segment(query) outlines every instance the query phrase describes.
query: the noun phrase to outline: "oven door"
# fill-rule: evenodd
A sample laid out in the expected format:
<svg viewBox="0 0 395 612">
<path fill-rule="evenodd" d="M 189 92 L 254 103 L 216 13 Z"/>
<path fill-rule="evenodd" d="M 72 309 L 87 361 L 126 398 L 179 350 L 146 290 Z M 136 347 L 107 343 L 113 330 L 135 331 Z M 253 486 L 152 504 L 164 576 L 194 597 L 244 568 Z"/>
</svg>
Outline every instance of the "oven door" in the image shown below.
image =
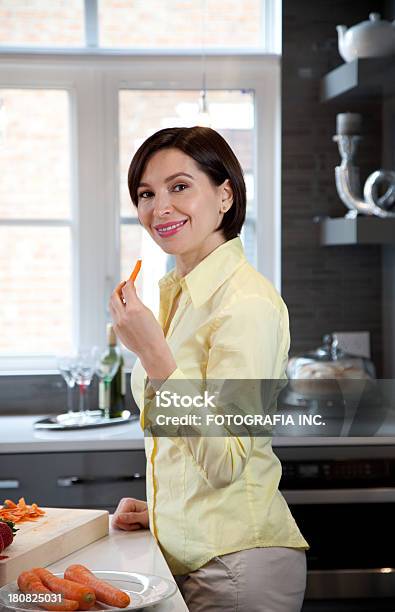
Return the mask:
<svg viewBox="0 0 395 612">
<path fill-rule="evenodd" d="M 282 492 L 302 533 L 310 545 L 310 549 L 307 553 L 308 575 L 306 593 L 306 600 L 357 598 L 395 598 L 395 489 L 390 487 L 360 489 L 284 490 Z M 394 599 L 389 609 L 395 610 L 395 599 Z M 384 609 L 376 606 L 375 610 Z"/>
</svg>

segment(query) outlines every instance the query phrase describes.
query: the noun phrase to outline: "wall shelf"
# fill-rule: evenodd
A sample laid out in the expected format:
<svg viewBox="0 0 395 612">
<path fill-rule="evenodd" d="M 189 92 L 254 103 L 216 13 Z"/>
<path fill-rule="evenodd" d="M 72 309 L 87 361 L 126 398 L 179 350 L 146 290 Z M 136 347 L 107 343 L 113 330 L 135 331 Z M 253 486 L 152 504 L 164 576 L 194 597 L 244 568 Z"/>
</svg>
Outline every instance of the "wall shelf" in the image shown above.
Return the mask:
<svg viewBox="0 0 395 612">
<path fill-rule="evenodd" d="M 317 221 L 320 231 L 320 242 L 321 246 L 351 245 L 395 245 L 395 217 L 383 219 L 371 216 L 359 216 L 353 219 L 349 219 L 344 217 L 332 218 L 328 217 Z"/>
<path fill-rule="evenodd" d="M 395 56 L 371 58 L 357 59 L 351 62 L 342 64 L 324 76 L 321 81 L 320 92 L 321 102 L 327 102 L 336 99 L 351 99 L 357 95 L 370 95 L 393 94 L 395 91 Z"/>
</svg>

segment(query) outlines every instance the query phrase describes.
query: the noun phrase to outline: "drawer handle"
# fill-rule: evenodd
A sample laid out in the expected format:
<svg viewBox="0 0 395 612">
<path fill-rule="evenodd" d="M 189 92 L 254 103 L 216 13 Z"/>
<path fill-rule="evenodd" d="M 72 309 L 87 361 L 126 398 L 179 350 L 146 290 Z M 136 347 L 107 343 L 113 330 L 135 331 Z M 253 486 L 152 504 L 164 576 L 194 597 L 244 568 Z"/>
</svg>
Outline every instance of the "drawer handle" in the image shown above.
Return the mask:
<svg viewBox="0 0 395 612">
<path fill-rule="evenodd" d="M 316 504 L 334 504 L 367 503 L 374 503 L 395 502 L 395 488 L 391 487 L 375 488 L 328 489 L 302 490 L 281 490 L 288 504 L 301 504 L 305 505 Z"/>
<path fill-rule="evenodd" d="M 75 476 L 69 476 L 61 477 L 57 479 L 57 485 L 60 487 L 69 487 L 79 485 L 107 484 L 121 482 L 129 482 L 139 480 L 145 480 L 145 474 L 135 473 L 129 476 L 113 477 L 93 477 L 91 478 Z"/>
<path fill-rule="evenodd" d="M 10 479 L 8 480 L 0 480 L 0 489 L 16 489 L 20 487 L 20 481 L 15 479 Z"/>
</svg>

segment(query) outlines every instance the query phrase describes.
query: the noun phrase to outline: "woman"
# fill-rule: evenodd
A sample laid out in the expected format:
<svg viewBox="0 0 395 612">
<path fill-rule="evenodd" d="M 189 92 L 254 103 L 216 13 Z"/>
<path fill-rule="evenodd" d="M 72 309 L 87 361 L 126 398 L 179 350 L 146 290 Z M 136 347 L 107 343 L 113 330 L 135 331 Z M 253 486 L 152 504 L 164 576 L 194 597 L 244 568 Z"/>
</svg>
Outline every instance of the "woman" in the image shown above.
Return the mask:
<svg viewBox="0 0 395 612">
<path fill-rule="evenodd" d="M 209 127 L 163 129 L 148 138 L 137 151 L 131 163 L 128 176 L 129 191 L 141 224 L 164 251 L 175 256 L 176 267 L 160 281 L 160 305 L 159 322 L 140 300 L 131 281 L 120 283 L 111 297 L 110 307 L 116 332 L 123 344 L 139 356 L 132 374 L 132 391 L 141 411 L 142 424 L 147 423 L 147 406 L 157 390 L 179 382 L 233 379 L 284 379 L 289 345 L 289 326 L 286 306 L 272 285 L 247 262 L 239 236 L 245 218 L 246 204 L 245 184 L 240 164 L 224 139 Z M 305 551 L 308 547 L 278 489 L 282 466 L 272 450 L 270 437 L 238 437 L 234 435 L 186 436 L 181 428 L 167 437 L 152 435 L 145 436 L 147 463 L 147 504 L 126 497 L 119 504 L 112 523 L 117 528 L 131 530 L 149 526 L 159 543 L 190 611 L 298 612 L 302 606 L 306 577 Z M 165 413 L 177 414 L 177 410 L 171 407 Z"/>
</svg>

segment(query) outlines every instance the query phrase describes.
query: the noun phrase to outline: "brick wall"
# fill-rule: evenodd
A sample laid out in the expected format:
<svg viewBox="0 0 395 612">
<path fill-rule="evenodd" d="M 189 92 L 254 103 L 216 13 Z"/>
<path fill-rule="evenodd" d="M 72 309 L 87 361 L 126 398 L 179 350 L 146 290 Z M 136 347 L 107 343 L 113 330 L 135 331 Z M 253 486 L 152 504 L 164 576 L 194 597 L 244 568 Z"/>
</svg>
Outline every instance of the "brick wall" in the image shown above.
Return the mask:
<svg viewBox="0 0 395 612">
<path fill-rule="evenodd" d="M 261 0 L 167 0 L 99 0 L 98 7 L 100 45 L 110 47 L 199 47 L 203 44 L 212 47 L 227 46 L 244 47 L 259 46 L 261 30 Z M 0 44 L 17 45 L 27 44 L 37 46 L 84 46 L 84 23 L 83 0 L 0 0 Z"/>
<path fill-rule="evenodd" d="M 70 232 L 69 227 L 21 226 L 1 225 L 0 233 L 0 353 L 11 354 L 51 353 L 71 350 L 72 329 L 71 312 L 71 255 Z M 5 116 L 5 128 L 0 139 L 0 219 L 5 220 L 45 219 L 58 220 L 70 218 L 70 132 L 68 94 L 63 91 L 27 90 L 0 90 Z"/>
<path fill-rule="evenodd" d="M 203 44 L 214 47 L 221 46 L 244 46 L 249 47 L 259 45 L 261 17 L 261 0 L 186 0 L 134 0 L 100 0 L 99 5 L 99 29 L 100 45 L 124 47 L 130 46 L 143 47 L 199 47 Z M 205 12 L 205 22 L 201 15 Z"/>
<path fill-rule="evenodd" d="M 5 45 L 15 46 L 19 45 L 44 46 L 82 46 L 84 42 L 83 0 L 0 0 L 0 45 Z"/>
</svg>

